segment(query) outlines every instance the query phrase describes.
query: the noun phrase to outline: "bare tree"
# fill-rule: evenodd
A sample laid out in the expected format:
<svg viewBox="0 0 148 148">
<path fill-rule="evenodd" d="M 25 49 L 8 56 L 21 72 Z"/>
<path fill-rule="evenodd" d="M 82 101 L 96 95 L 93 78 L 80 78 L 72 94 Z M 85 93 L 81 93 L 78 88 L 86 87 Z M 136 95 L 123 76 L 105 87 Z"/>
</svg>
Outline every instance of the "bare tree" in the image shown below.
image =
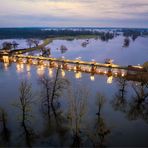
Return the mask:
<svg viewBox="0 0 148 148">
<path fill-rule="evenodd" d="M 126 96 L 128 84 L 126 78 L 118 78 L 116 79 L 117 87 L 119 88 L 114 97 L 112 101 L 111 102 L 112 105 L 115 110 L 119 110 L 125 112 L 127 107 L 127 103 L 128 103 L 126 99 Z"/>
<path fill-rule="evenodd" d="M 133 94 L 132 99 L 129 103 L 129 110 L 127 111 L 127 115 L 130 120 L 135 120 L 139 118 L 140 118 L 146 121 L 147 123 L 148 121 L 148 87 L 147 83 L 143 82 L 142 82 L 138 84 L 137 83 L 133 83 L 132 86 L 132 87 L 134 91 L 134 96 Z"/>
<path fill-rule="evenodd" d="M 30 83 L 26 80 L 22 80 L 19 87 L 19 94 L 20 92 L 19 99 L 19 103 L 16 103 L 15 106 L 19 108 L 21 112 L 21 124 L 24 130 L 26 141 L 27 144 L 30 148 L 31 146 L 31 140 L 33 136 L 33 131 L 29 125 L 30 124 L 30 120 L 32 117 L 31 112 L 33 100 L 32 91 L 32 87 Z"/>
<path fill-rule="evenodd" d="M 65 45 L 61 45 L 60 48 L 61 53 L 64 54 L 68 49 Z"/>
<path fill-rule="evenodd" d="M 130 40 L 127 36 L 124 40 L 123 47 L 127 48 L 130 44 Z"/>
<path fill-rule="evenodd" d="M 13 41 L 12 44 L 14 51 L 18 46 L 19 44 L 15 41 Z"/>
<path fill-rule="evenodd" d="M 10 42 L 3 42 L 2 45 L 3 50 L 8 50 L 12 49 L 12 43 Z"/>
<path fill-rule="evenodd" d="M 27 39 L 26 42 L 29 47 L 30 49 L 34 43 L 33 40 L 34 39 Z"/>
<path fill-rule="evenodd" d="M 37 39 L 33 39 L 33 42 L 37 48 L 38 44 L 39 46 L 40 41 Z"/>
<path fill-rule="evenodd" d="M 7 114 L 5 110 L 1 108 L 0 109 L 0 122 L 2 125 L 2 130 L 1 134 L 3 142 L 4 142 L 8 143 L 10 139 L 10 131 L 7 126 Z"/>
<path fill-rule="evenodd" d="M 96 113 L 97 117 L 95 122 L 95 126 L 94 127 L 96 128 L 93 128 L 91 133 L 88 132 L 88 137 L 91 142 L 92 142 L 94 148 L 95 147 L 102 147 L 106 146 L 104 144 L 106 136 L 110 133 L 110 129 L 108 128 L 102 115 L 101 114 L 101 110 L 102 110 L 104 105 L 106 102 L 106 100 L 104 94 L 103 94 L 99 92 L 96 95 L 96 104 L 98 108 L 98 112 Z"/>
<path fill-rule="evenodd" d="M 55 117 L 57 116 L 56 109 L 57 108 L 59 107 L 59 103 L 58 99 L 62 94 L 64 90 L 67 86 L 69 84 L 68 80 L 64 79 L 59 76 L 59 69 L 60 71 L 59 67 L 56 72 L 56 73 L 55 77 L 51 79 L 47 75 L 43 75 L 43 76 L 39 78 L 39 83 L 40 83 L 42 87 L 42 91 L 41 95 L 42 99 L 42 106 L 45 113 L 47 113 L 49 120 L 51 115 L 51 110 L 52 110 Z"/>
<path fill-rule="evenodd" d="M 86 88 L 80 86 L 76 88 L 69 88 L 69 98 L 68 96 L 69 104 L 68 114 L 67 116 L 71 126 L 70 126 L 72 130 L 73 134 L 73 142 L 72 146 L 76 147 L 80 147 L 81 145 L 81 138 L 80 133 L 82 133 L 83 127 L 82 128 L 83 118 L 86 112 L 87 108 L 88 91 Z"/>
</svg>

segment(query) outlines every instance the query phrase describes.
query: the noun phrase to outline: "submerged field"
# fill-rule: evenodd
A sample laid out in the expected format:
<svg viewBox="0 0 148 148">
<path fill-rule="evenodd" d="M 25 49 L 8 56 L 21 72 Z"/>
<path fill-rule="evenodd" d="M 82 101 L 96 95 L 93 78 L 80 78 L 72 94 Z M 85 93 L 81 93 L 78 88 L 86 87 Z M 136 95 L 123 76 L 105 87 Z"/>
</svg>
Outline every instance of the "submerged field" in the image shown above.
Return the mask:
<svg viewBox="0 0 148 148">
<path fill-rule="evenodd" d="M 77 78 L 77 73 L 70 71 L 59 70 L 55 68 L 49 68 L 37 65 L 22 64 L 16 63 L 8 64 L 0 63 L 0 107 L 1 126 L 0 130 L 1 134 L 0 141 L 0 146 L 26 146 L 71 147 L 100 147 L 98 146 L 115 147 L 125 146 L 132 147 L 147 147 L 148 143 L 147 139 L 148 135 L 148 82 L 140 82 L 128 81 L 124 78 L 113 78 L 111 83 L 108 76 L 102 75 L 95 75 L 93 80 L 90 74 L 82 73 Z M 141 65 L 148 60 L 148 38 L 145 36 L 139 36 L 135 39 L 130 36 L 128 37 L 129 41 L 128 44 L 125 44 L 125 37 L 122 32 L 111 39 L 107 39 L 99 37 L 91 38 L 85 37 L 77 38 L 75 37 L 69 40 L 57 38 L 47 45 L 46 44 L 45 49 L 50 49 L 51 57 L 70 59 L 74 59 L 78 58 L 85 61 L 96 61 L 104 63 L 106 58 L 113 59 L 114 63 L 125 66 L 130 65 Z M 22 92 L 20 89 L 24 79 L 27 83 L 28 86 L 31 82 L 31 97 L 28 93 L 28 99 L 26 103 L 25 118 L 23 118 L 23 107 L 21 99 Z M 10 41 L 14 40 L 19 44 L 18 49 L 23 48 L 27 48 L 26 39 L 11 38 L 0 40 L 0 44 L 5 41 Z M 42 56 L 42 50 L 38 49 L 26 54 Z M 65 46 L 64 50 L 61 50 L 61 46 Z M 44 39 L 39 39 L 42 44 Z M 53 103 L 51 98 L 54 98 Z M 49 82 L 45 85 L 47 81 Z"/>
</svg>

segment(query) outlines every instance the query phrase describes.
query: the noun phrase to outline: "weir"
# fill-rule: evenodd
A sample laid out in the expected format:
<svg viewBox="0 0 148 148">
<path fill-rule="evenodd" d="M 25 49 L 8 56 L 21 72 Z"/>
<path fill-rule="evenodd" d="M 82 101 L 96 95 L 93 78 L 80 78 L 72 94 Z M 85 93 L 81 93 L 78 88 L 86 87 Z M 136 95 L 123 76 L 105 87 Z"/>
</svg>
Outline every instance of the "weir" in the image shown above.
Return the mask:
<svg viewBox="0 0 148 148">
<path fill-rule="evenodd" d="M 125 77 L 130 80 L 141 81 L 140 79 L 148 80 L 148 72 L 144 71 L 144 70 L 140 65 L 139 67 L 135 66 L 122 66 L 114 64 L 106 64 L 95 62 L 96 61 L 90 62 L 79 60 L 70 60 L 62 58 L 53 58 L 38 56 L 33 56 L 17 55 L 1 54 L 1 61 L 5 63 L 16 63 L 25 64 L 40 65 L 51 68 L 59 68 L 65 70 L 73 71 L 76 72 L 80 72 L 91 73 L 92 80 L 95 74 L 107 75 L 109 77 L 113 76 L 114 77 Z M 76 76 L 79 77 L 79 76 L 80 75 Z"/>
</svg>

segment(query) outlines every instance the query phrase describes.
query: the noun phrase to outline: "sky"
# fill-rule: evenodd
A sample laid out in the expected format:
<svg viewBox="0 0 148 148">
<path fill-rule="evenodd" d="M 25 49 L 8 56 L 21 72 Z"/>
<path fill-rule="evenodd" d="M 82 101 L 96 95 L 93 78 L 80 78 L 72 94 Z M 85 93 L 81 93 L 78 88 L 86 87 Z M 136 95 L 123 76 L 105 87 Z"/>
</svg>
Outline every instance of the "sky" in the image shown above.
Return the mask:
<svg viewBox="0 0 148 148">
<path fill-rule="evenodd" d="M 110 27 L 123 27 L 144 28 L 148 28 L 148 0 L 0 0 L 1 7 L 0 10 L 0 27 L 66 27 L 64 26 L 71 27 Z"/>
</svg>

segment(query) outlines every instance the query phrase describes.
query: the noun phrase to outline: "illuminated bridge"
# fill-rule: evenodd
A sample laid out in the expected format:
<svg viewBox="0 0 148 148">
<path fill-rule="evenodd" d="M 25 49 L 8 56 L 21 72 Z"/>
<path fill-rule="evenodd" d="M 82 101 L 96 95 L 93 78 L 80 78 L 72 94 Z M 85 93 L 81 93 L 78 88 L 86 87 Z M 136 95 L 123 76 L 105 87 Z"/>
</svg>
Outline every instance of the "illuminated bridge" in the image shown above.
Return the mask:
<svg viewBox="0 0 148 148">
<path fill-rule="evenodd" d="M 5 63 L 9 63 L 13 62 L 21 64 L 30 64 L 47 67 L 52 68 L 59 68 L 64 70 L 73 71 L 77 73 L 77 78 L 81 77 L 80 74 L 80 72 L 90 73 L 91 74 L 91 78 L 92 80 L 95 78 L 93 78 L 95 74 L 103 75 L 107 75 L 109 77 L 124 77 L 127 79 L 131 80 L 140 81 L 141 77 L 145 79 L 146 78 L 147 80 L 148 73 L 144 71 L 142 67 L 140 66 L 130 66 L 126 67 L 113 64 L 104 64 L 93 61 L 92 62 L 82 61 L 78 59 L 76 60 L 69 60 L 62 58 L 53 58 L 37 56 L 32 56 L 18 55 L 6 56 L 8 55 L 3 55 L 2 57 L 2 61 Z"/>
</svg>

